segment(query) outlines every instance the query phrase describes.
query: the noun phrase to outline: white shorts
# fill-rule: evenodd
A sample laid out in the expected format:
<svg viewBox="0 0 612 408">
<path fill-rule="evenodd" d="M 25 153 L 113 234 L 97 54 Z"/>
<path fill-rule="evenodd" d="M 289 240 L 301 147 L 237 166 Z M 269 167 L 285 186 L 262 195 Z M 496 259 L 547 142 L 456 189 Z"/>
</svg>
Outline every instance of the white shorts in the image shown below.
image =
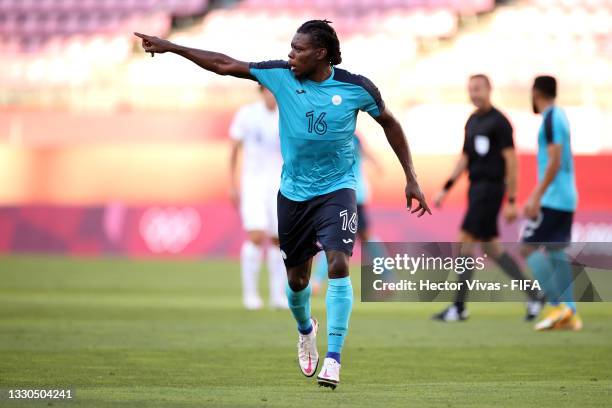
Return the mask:
<svg viewBox="0 0 612 408">
<path fill-rule="evenodd" d="M 273 183 L 256 182 L 247 180 L 243 180 L 241 189 L 240 206 L 240 210 L 244 231 L 263 231 L 269 236 L 274 237 L 278 237 L 277 200 L 278 187 Z"/>
</svg>

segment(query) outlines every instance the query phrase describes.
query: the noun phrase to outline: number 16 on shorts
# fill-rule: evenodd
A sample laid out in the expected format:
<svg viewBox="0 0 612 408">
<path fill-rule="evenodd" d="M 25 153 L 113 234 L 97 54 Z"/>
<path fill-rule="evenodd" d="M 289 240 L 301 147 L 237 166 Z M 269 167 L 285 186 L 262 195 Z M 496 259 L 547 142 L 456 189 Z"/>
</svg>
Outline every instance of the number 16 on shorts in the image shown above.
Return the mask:
<svg viewBox="0 0 612 408">
<path fill-rule="evenodd" d="M 345 231 L 348 229 L 354 235 L 357 231 L 357 213 L 353 212 L 349 219 L 349 215 L 348 210 L 342 210 L 339 214 L 342 220 L 342 230 Z"/>
</svg>

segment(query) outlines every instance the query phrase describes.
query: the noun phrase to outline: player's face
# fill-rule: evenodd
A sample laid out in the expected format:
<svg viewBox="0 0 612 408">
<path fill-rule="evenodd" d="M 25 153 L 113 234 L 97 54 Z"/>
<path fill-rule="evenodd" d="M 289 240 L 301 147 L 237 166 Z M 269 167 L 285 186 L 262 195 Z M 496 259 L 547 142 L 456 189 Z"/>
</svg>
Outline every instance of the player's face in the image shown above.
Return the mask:
<svg viewBox="0 0 612 408">
<path fill-rule="evenodd" d="M 490 103 L 490 88 L 486 81 L 482 78 L 477 77 L 469 80 L 468 86 L 468 91 L 470 99 L 474 106 L 479 109 L 488 106 Z"/>
<path fill-rule="evenodd" d="M 539 114 L 540 112 L 539 108 L 538 107 L 538 103 L 537 103 L 540 97 L 539 91 L 536 89 L 532 89 L 531 96 L 532 107 L 533 111 L 535 114 Z"/>
<path fill-rule="evenodd" d="M 300 33 L 296 33 L 293 38 L 291 44 L 291 52 L 288 54 L 289 62 L 292 71 L 297 78 L 304 78 L 309 76 L 315 69 L 320 60 L 324 57 L 325 49 L 315 48 L 311 43 L 309 34 Z"/>
</svg>

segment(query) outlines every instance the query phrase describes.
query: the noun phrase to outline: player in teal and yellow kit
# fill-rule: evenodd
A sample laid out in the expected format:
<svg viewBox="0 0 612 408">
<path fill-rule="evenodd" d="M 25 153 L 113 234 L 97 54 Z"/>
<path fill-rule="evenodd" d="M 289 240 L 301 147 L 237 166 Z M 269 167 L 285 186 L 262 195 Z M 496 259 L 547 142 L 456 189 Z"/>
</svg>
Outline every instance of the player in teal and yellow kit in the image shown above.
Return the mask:
<svg viewBox="0 0 612 408">
<path fill-rule="evenodd" d="M 322 249 L 328 261 L 327 322 L 328 351 L 318 378 L 319 385 L 335 388 L 339 382 L 340 355 L 348 329 L 353 300 L 352 286 L 349 275 L 349 258 L 352 253 L 357 227 L 354 131 L 358 112 L 365 111 L 380 124 L 403 169 L 406 179 L 405 193 L 409 210 L 413 199 L 419 203 L 411 212 L 420 216 L 430 211 L 416 179 L 409 148 L 401 126 L 386 107 L 378 90 L 369 79 L 336 67 L 341 61 L 340 45 L 334 29 L 327 20 L 311 20 L 299 27 L 292 40 L 288 61 L 243 62 L 219 53 L 183 47 L 162 39 L 137 33 L 146 52 L 155 53 L 172 52 L 188 59 L 205 69 L 221 75 L 228 75 L 257 81 L 274 93 L 279 109 L 279 124 L 283 165 L 277 204 L 280 249 L 287 269 L 288 283 L 286 290 L 289 305 L 298 327 L 298 360 L 301 371 L 307 377 L 314 376 L 319 360 L 316 342 L 318 323 L 310 314 L 311 287 L 309 282 L 313 256 Z"/>
<path fill-rule="evenodd" d="M 527 221 L 522 233 L 522 251 L 532 272 L 542 287 L 548 300 L 555 308 L 534 326 L 537 331 L 557 329 L 581 330 L 582 322 L 577 314 L 573 291 L 573 280 L 571 266 L 564 249 L 571 240 L 571 230 L 578 199 L 570 139 L 570 129 L 568 120 L 563 110 L 556 105 L 557 85 L 555 78 L 548 76 L 540 76 L 535 79 L 532 91 L 533 112 L 543 115 L 543 121 L 538 134 L 538 151 L 537 156 L 538 182 L 525 207 L 525 214 Z"/>
</svg>

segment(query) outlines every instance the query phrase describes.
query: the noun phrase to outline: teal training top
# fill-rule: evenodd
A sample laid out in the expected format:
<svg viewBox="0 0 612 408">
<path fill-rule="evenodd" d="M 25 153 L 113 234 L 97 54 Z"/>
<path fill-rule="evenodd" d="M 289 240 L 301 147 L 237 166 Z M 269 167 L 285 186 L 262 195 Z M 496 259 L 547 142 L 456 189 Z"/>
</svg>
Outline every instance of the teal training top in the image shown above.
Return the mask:
<svg viewBox="0 0 612 408">
<path fill-rule="evenodd" d="M 283 164 L 280 187 L 280 192 L 286 197 L 295 201 L 305 201 L 324 194 L 344 188 L 356 189 L 354 133 L 358 111 L 366 111 L 373 117 L 377 117 L 384 111 L 384 103 L 378 90 L 370 80 L 363 76 L 352 74 L 345 70 L 333 67 L 329 78 L 321 82 L 297 79 L 291 70 L 287 61 L 267 61 L 250 64 L 250 72 L 259 82 L 274 94 L 279 108 L 279 126 Z"/>
<path fill-rule="evenodd" d="M 546 190 L 541 200 L 541 206 L 558 210 L 574 212 L 577 206 L 578 196 L 575 181 L 574 164 L 571 150 L 569 122 L 563 110 L 553 105 L 543 112 L 543 121 L 538 133 L 538 152 L 537 156 L 538 176 L 539 181 L 543 179 L 549 158 L 547 149 L 550 144 L 557 144 L 561 145 L 561 160 L 560 169 L 551 183 Z"/>
</svg>

